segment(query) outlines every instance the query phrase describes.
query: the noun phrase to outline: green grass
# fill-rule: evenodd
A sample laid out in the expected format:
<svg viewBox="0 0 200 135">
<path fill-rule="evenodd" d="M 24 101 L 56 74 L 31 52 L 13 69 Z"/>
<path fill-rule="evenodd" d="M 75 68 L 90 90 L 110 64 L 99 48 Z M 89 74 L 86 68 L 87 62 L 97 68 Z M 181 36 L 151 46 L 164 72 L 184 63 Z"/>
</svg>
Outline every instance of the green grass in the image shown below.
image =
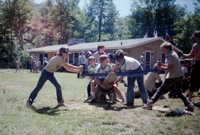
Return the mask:
<svg viewBox="0 0 200 135">
<path fill-rule="evenodd" d="M 37 83 L 40 73 L 30 73 L 24 69 L 21 73 L 14 74 L 15 70 L 6 70 L 0 70 L 0 135 L 66 135 L 107 135 L 124 134 L 129 135 L 130 134 L 137 135 L 195 135 L 200 134 L 200 111 L 197 107 L 195 111 L 195 116 L 184 115 L 180 117 L 164 117 L 165 113 L 161 113 L 157 111 L 151 111 L 145 110 L 140 107 L 136 107 L 131 109 L 123 109 L 121 103 L 113 104 L 108 108 L 108 104 L 89 105 L 83 102 L 86 97 L 86 86 L 88 82 L 88 78 L 80 79 L 76 79 L 76 74 L 62 73 L 55 73 L 55 74 L 61 85 L 64 99 L 69 107 L 53 108 L 57 105 L 56 96 L 56 92 L 54 87 L 51 83 L 47 82 L 39 93 L 35 101 L 34 106 L 36 107 L 36 111 L 26 108 L 25 105 L 27 99 L 30 93 Z M 154 105 L 161 106 L 167 105 L 173 108 L 179 108 L 183 109 L 184 105 L 180 99 L 168 99 L 164 100 L 160 100 Z M 135 106 L 141 106 L 142 103 L 141 99 L 135 99 Z M 126 88 L 120 84 L 121 91 L 125 95 Z M 195 97 L 194 101 L 199 100 L 199 97 Z"/>
</svg>

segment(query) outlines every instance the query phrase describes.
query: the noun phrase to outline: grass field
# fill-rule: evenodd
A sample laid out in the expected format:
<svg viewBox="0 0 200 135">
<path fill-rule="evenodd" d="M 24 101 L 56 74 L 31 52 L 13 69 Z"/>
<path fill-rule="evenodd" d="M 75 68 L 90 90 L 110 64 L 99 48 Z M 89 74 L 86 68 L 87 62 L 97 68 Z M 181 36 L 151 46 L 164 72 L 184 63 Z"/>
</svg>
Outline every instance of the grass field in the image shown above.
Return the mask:
<svg viewBox="0 0 200 135">
<path fill-rule="evenodd" d="M 28 71 L 24 70 L 20 73 L 14 74 L 15 70 L 6 69 L 8 70 L 0 70 L 0 134 L 3 135 L 116 135 L 114 134 L 123 135 L 200 135 L 200 109 L 196 107 L 195 116 L 184 115 L 179 117 L 166 117 L 165 114 L 154 110 L 154 111 L 145 110 L 140 107 L 142 103 L 141 99 L 135 99 L 135 108 L 125 109 L 120 103 L 112 104 L 102 104 L 90 105 L 83 102 L 86 97 L 86 86 L 88 82 L 88 78 L 80 79 L 76 79 L 76 74 L 62 73 L 54 73 L 62 86 L 63 96 L 68 106 L 67 107 L 53 108 L 57 105 L 56 96 L 56 92 L 54 87 L 51 83 L 47 82 L 36 98 L 34 105 L 36 107 L 36 111 L 34 111 L 25 107 L 26 101 L 30 93 L 37 83 L 40 73 L 31 73 Z M 174 109 L 177 108 L 183 109 L 184 105 L 180 99 L 168 99 L 164 100 L 160 100 L 154 105 L 159 106 L 167 105 Z M 125 94 L 126 88 L 119 84 L 123 94 Z M 200 97 L 194 97 L 194 101 L 200 100 Z"/>
</svg>

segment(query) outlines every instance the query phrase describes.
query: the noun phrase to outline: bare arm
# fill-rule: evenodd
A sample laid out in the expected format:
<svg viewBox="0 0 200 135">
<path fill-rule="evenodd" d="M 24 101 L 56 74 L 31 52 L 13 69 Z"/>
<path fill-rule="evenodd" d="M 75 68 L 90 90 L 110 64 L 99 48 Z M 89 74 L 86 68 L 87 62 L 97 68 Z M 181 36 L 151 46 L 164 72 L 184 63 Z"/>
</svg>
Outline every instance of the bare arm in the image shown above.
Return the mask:
<svg viewBox="0 0 200 135">
<path fill-rule="evenodd" d="M 124 77 L 120 77 L 122 76 L 118 77 L 118 78 L 115 82 L 116 84 L 122 80 L 123 80 Z"/>
<path fill-rule="evenodd" d="M 172 65 L 165 64 L 165 65 L 160 67 L 161 70 L 164 70 L 170 72 L 174 69 L 174 66 Z"/>
<path fill-rule="evenodd" d="M 194 58 L 195 56 L 195 49 L 196 51 L 195 47 L 196 49 L 196 44 L 194 44 L 189 54 L 182 54 L 182 56 L 184 59 L 187 58 Z"/>
<path fill-rule="evenodd" d="M 104 89 L 106 89 L 104 85 L 102 85 L 101 81 L 95 77 L 94 80 L 98 85 Z"/>
<path fill-rule="evenodd" d="M 61 67 L 62 66 L 67 70 L 71 72 L 80 73 L 83 71 L 83 66 L 82 65 L 80 66 L 74 66 L 70 64 L 66 63 L 61 63 Z"/>
</svg>

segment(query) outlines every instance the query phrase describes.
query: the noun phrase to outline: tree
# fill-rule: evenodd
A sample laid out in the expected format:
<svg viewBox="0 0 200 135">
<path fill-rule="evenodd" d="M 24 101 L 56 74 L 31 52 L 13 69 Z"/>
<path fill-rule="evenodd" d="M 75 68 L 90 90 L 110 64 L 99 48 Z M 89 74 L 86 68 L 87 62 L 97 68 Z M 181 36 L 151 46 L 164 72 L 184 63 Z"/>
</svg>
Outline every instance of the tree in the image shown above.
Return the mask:
<svg viewBox="0 0 200 135">
<path fill-rule="evenodd" d="M 115 40 L 120 40 L 127 39 L 131 38 L 131 33 L 128 26 L 129 19 L 128 15 L 127 17 L 121 17 L 116 20 L 115 27 L 115 33 L 114 31 Z"/>
<path fill-rule="evenodd" d="M 129 28 L 130 26 L 132 36 L 133 38 L 140 37 L 142 37 L 147 31 L 149 37 L 152 37 L 153 35 L 154 30 L 156 30 L 158 34 L 158 36 L 165 36 L 166 30 L 171 35 L 175 35 L 174 30 L 174 23 L 177 21 L 182 19 L 185 15 L 185 10 L 184 8 L 179 6 L 180 5 L 175 5 L 175 0 L 151 0 L 153 1 L 145 0 L 140 0 L 140 3 L 136 2 L 133 2 L 132 14 L 130 17 Z"/>
<path fill-rule="evenodd" d="M 193 41 L 192 33 L 196 30 L 200 30 L 200 11 L 199 13 L 200 9 L 200 2 L 196 3 L 195 4 L 195 12 L 194 14 L 190 14 L 185 18 L 183 19 L 185 20 L 181 20 L 176 23 L 175 24 L 175 32 L 177 33 L 174 38 L 174 43 L 186 53 L 189 53 L 193 44 L 194 40 Z"/>
<path fill-rule="evenodd" d="M 27 21 L 29 18 L 29 13 L 31 12 L 31 8 L 29 4 L 30 4 L 28 0 L 13 0 L 12 4 L 13 6 L 13 16 L 12 16 L 13 18 L 12 27 L 11 27 L 13 30 L 17 39 L 18 39 L 20 46 L 20 47 L 23 51 L 24 46 L 23 48 L 24 42 L 23 35 L 27 32 L 25 31 L 26 27 Z"/>
<path fill-rule="evenodd" d="M 88 28 L 86 32 L 87 37 L 86 40 L 89 41 L 95 41 L 110 40 L 114 39 L 114 33 L 116 20 L 118 17 L 118 13 L 114 4 L 112 0 L 97 0 L 99 1 L 94 0 L 90 0 L 90 2 L 88 6 L 86 11 L 87 13 L 87 22 Z"/>
<path fill-rule="evenodd" d="M 62 44 L 67 43 L 68 39 L 69 38 L 71 33 L 73 33 L 72 31 L 74 27 L 74 22 L 76 22 L 76 18 L 73 16 L 73 12 L 76 10 L 79 0 L 55 0 L 55 6 L 52 13 L 52 18 L 55 25 L 54 27 L 57 31 L 59 33 L 60 37 L 58 41 L 59 44 Z"/>
<path fill-rule="evenodd" d="M 23 46 L 24 48 L 23 36 L 25 32 L 26 22 L 28 18 L 29 11 L 29 4 L 27 0 L 7 0 L 3 1 L 0 1 L 1 6 L 0 11 L 0 20 L 1 18 L 0 25 L 0 48 L 1 46 L 0 53 L 0 59 L 1 63 L 0 67 L 6 68 L 8 67 L 12 67 L 12 64 L 14 64 L 15 59 L 17 55 L 18 51 L 20 51 L 24 49 Z"/>
</svg>

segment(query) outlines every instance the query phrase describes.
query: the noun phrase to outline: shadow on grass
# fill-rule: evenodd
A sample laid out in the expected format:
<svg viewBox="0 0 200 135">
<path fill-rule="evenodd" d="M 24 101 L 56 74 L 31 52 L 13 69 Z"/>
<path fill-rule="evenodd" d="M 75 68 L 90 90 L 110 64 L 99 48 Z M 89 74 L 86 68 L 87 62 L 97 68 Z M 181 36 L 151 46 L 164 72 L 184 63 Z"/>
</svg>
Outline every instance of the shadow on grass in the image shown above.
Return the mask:
<svg viewBox="0 0 200 135">
<path fill-rule="evenodd" d="M 59 109 L 59 107 L 57 106 L 52 108 L 50 107 L 45 107 L 36 109 L 38 108 L 35 108 L 34 111 L 39 114 L 51 115 L 52 116 L 59 115 L 61 111 L 67 111 L 67 109 Z"/>
<path fill-rule="evenodd" d="M 132 109 L 137 108 L 142 106 L 136 106 L 132 107 L 126 106 L 120 103 L 114 103 L 108 102 L 104 101 L 106 102 L 98 102 L 92 103 L 89 105 L 93 105 L 97 107 L 102 107 L 104 110 L 109 111 L 109 110 L 116 111 L 120 111 L 124 109 Z"/>
</svg>

